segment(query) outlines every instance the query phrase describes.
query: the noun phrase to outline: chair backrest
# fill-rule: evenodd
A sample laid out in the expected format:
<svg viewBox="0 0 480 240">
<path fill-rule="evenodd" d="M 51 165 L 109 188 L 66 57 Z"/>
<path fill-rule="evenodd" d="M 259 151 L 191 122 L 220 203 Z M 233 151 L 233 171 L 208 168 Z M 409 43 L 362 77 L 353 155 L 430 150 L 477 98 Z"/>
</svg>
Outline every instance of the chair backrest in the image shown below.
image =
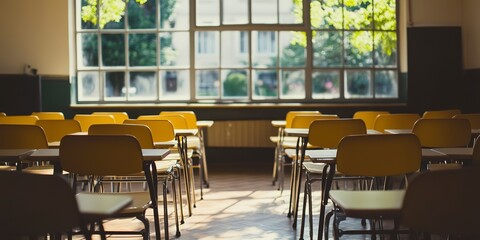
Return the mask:
<svg viewBox="0 0 480 240">
<path fill-rule="evenodd" d="M 291 111 L 287 112 L 285 120 L 286 120 L 286 128 L 291 128 L 292 122 L 296 115 L 305 114 L 303 115 L 316 114 L 321 114 L 321 112 L 317 111 Z"/>
<path fill-rule="evenodd" d="M 470 122 L 466 119 L 455 119 L 451 118 L 443 119 L 428 119 L 420 118 L 415 124 L 412 131 L 419 139 L 421 143 L 422 147 L 436 148 L 447 147 L 467 147 L 471 140 L 471 131 Z"/>
<path fill-rule="evenodd" d="M 131 135 L 68 135 L 61 139 L 60 150 L 60 162 L 63 169 L 71 173 L 83 175 L 93 175 L 98 176 L 131 174 L 138 173 L 143 170 L 143 159 L 141 147 L 137 139 Z"/>
<path fill-rule="evenodd" d="M 461 110 L 457 109 L 448 109 L 446 110 L 439 110 L 425 111 L 422 116 L 422 118 L 451 118 L 456 115 L 459 114 L 461 114 Z"/>
<path fill-rule="evenodd" d="M 65 119 L 64 114 L 61 112 L 32 112 L 31 116 L 32 115 L 37 116 L 40 120 L 45 119 L 54 119 L 61 120 Z"/>
<path fill-rule="evenodd" d="M 337 162 L 337 170 L 347 175 L 362 176 L 390 176 L 401 175 L 417 171 L 420 167 L 421 159 L 421 147 L 418 138 L 413 134 L 366 134 L 362 135 L 353 135 L 345 136 L 340 142 L 337 151 L 336 164 Z"/>
<path fill-rule="evenodd" d="M 364 121 L 367 129 L 374 129 L 374 125 L 376 117 L 380 114 L 389 114 L 389 112 L 387 111 L 358 111 L 354 113 L 353 118 L 354 119 L 360 119 Z"/>
<path fill-rule="evenodd" d="M 152 134 L 149 127 L 145 125 L 137 124 L 95 124 L 90 126 L 88 133 L 90 135 L 107 135 L 111 134 L 122 135 L 129 134 L 135 137 L 139 142 L 143 150 L 144 149 L 152 149 L 156 147 L 154 147 Z"/>
<path fill-rule="evenodd" d="M 127 112 L 93 112 L 92 115 L 110 115 L 114 117 L 115 121 L 115 123 L 120 124 L 121 124 L 125 121 L 123 120 L 129 119 L 129 116 Z"/>
<path fill-rule="evenodd" d="M 453 118 L 468 119 L 470 122 L 471 128 L 474 129 L 480 129 L 480 113 L 471 113 L 469 114 L 458 114 L 454 116 L 453 117 Z"/>
<path fill-rule="evenodd" d="M 465 169 L 438 171 L 430 171 L 422 173 L 411 180 L 405 194 L 402 210 L 401 224 L 413 230 L 426 232 L 434 234 L 442 234 L 456 236 L 468 236 L 475 235 L 477 238 L 467 238 L 470 239 L 477 239 L 480 223 L 479 219 L 480 211 L 478 204 L 480 201 L 480 195 L 478 191 L 480 184 L 478 180 L 480 169 L 463 168 Z"/>
<path fill-rule="evenodd" d="M 30 125 L 34 125 L 37 120 L 39 120 L 40 119 L 36 116 L 30 115 L 18 115 L 14 116 L 5 116 L 0 118 L 0 124 L 19 124 Z"/>
<path fill-rule="evenodd" d="M 163 111 L 158 115 L 162 116 L 175 115 L 180 115 L 184 117 L 187 123 L 188 128 L 191 129 L 197 129 L 197 118 L 194 112 L 192 111 Z"/>
<path fill-rule="evenodd" d="M 34 125 L 20 125 L 0 124 L 0 148 L 11 149 L 41 149 L 48 148 L 48 144 L 46 136 L 44 130 L 40 126 Z"/>
<path fill-rule="evenodd" d="M 336 115 L 313 114 L 312 114 L 298 114 L 300 115 L 296 115 L 292 121 L 291 128 L 309 128 L 310 124 L 315 120 L 326 119 L 336 119 L 340 118 Z"/>
<path fill-rule="evenodd" d="M 374 130 L 376 130 L 380 132 L 384 132 L 385 129 L 412 129 L 414 124 L 420 117 L 420 115 L 415 113 L 398 113 L 394 114 L 381 114 L 376 117 L 374 125 Z"/>
<path fill-rule="evenodd" d="M 154 142 L 165 142 L 175 140 L 175 135 L 174 128 L 171 122 L 167 120 L 145 120 L 133 119 L 129 119 L 124 121 L 124 124 L 139 124 L 148 126 L 150 128 Z"/>
<path fill-rule="evenodd" d="M 48 175 L 27 174 L 23 173 L 0 171 L 0 189 L 2 189 L 2 196 L 0 199 L 0 231 L 3 237 L 10 236 L 5 239 L 18 239 L 13 236 L 17 236 L 39 235 L 49 233 L 57 233 L 68 232 L 73 228 L 82 224 L 78 207 L 74 192 L 66 181 L 58 176 Z"/>
<path fill-rule="evenodd" d="M 36 121 L 36 125 L 42 127 L 45 132 L 48 142 L 51 142 L 60 141 L 62 137 L 68 134 L 69 134 L 82 131 L 81 128 L 80 124 L 78 121 L 71 119 L 56 120 L 54 119 L 49 119 L 41 120 L 43 119 Z"/>
<path fill-rule="evenodd" d="M 367 132 L 365 124 L 362 120 L 358 119 L 323 119 L 321 120 L 315 120 L 310 124 L 309 133 L 309 143 L 314 146 L 324 148 L 329 148 L 336 149 L 339 143 L 342 138 L 349 135 L 366 134 Z"/>
<path fill-rule="evenodd" d="M 104 115 L 80 114 L 76 114 L 73 119 L 78 121 L 79 122 L 81 126 L 82 132 L 88 132 L 88 129 L 91 125 L 96 124 L 101 124 L 116 123 L 115 118 L 111 115 Z"/>
<path fill-rule="evenodd" d="M 177 129 L 189 129 L 189 127 L 185 118 L 181 115 L 162 115 L 164 116 L 156 115 L 142 115 L 137 117 L 138 120 L 166 120 L 170 121 L 174 128 Z"/>
</svg>

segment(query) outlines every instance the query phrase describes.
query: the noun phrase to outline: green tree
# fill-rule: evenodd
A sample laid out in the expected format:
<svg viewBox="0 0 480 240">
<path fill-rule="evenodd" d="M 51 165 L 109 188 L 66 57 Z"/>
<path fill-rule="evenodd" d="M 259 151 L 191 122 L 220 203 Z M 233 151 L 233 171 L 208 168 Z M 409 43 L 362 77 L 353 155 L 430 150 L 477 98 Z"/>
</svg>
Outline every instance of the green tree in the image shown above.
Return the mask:
<svg viewBox="0 0 480 240">
<path fill-rule="evenodd" d="M 223 84 L 223 95 L 228 97 L 232 97 L 247 96 L 248 92 L 247 85 L 247 81 L 246 72 L 244 71 L 236 71 L 238 72 L 233 72 L 229 73 L 226 79 Z"/>
<path fill-rule="evenodd" d="M 125 13 L 126 4 L 129 0 L 124 1 L 122 0 L 86 0 L 86 4 L 82 6 L 82 10 L 81 17 L 84 22 L 90 22 L 95 25 L 98 23 L 99 28 L 104 28 L 105 25 L 110 22 L 119 22 L 123 17 Z M 147 0 L 135 0 L 138 4 L 143 4 L 147 2 Z M 98 13 L 98 3 L 100 3 L 100 10 Z M 100 21 L 98 21 L 98 15 L 100 15 Z"/>
</svg>

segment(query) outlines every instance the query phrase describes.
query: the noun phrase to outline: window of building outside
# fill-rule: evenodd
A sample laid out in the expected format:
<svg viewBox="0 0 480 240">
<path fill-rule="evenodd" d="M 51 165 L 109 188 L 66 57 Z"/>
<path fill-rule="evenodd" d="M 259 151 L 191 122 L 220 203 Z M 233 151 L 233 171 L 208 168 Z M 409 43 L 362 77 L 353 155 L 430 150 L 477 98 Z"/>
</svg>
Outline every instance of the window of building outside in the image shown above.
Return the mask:
<svg viewBox="0 0 480 240">
<path fill-rule="evenodd" d="M 222 0 L 72 0 L 75 4 L 75 37 L 76 55 L 74 83 L 77 103 L 113 103 L 142 102 L 146 103 L 211 101 L 220 102 L 352 102 L 366 100 L 379 101 L 399 98 L 398 82 L 397 5 L 396 0 L 303 0 Z"/>
</svg>

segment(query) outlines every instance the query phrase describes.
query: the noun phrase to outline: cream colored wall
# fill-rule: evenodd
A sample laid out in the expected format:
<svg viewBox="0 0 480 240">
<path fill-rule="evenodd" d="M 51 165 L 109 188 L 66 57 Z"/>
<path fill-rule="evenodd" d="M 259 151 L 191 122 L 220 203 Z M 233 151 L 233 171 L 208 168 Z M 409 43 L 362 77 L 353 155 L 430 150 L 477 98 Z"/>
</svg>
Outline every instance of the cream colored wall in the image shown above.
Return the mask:
<svg viewBox="0 0 480 240">
<path fill-rule="evenodd" d="M 38 73 L 42 75 L 61 75 L 65 76 L 69 74 L 68 57 L 68 0 L 0 0 L 0 73 L 5 74 L 14 74 L 23 73 L 25 64 L 29 64 L 33 67 L 38 69 Z"/>
<path fill-rule="evenodd" d="M 480 13 L 480 0 L 463 0 L 464 5 L 463 16 L 463 33 L 464 55 L 464 67 L 467 69 L 476 69 L 480 68 Z"/>
<path fill-rule="evenodd" d="M 413 26 L 462 26 L 462 4 L 463 0 L 408 0 L 411 4 L 411 18 Z"/>
</svg>

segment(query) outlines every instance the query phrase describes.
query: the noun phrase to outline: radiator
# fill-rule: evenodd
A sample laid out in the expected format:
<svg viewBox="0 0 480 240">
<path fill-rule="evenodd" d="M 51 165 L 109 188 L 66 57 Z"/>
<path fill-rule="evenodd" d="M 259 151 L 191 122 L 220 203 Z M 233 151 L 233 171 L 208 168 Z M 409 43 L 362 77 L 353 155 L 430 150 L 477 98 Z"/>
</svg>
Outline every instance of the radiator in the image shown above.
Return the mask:
<svg viewBox="0 0 480 240">
<path fill-rule="evenodd" d="M 272 126 L 270 120 L 244 120 L 242 121 L 215 121 L 214 125 L 207 130 L 207 146 L 216 147 L 274 147 L 274 144 L 269 139 L 270 136 L 274 136 L 278 134 L 277 129 Z"/>
</svg>

